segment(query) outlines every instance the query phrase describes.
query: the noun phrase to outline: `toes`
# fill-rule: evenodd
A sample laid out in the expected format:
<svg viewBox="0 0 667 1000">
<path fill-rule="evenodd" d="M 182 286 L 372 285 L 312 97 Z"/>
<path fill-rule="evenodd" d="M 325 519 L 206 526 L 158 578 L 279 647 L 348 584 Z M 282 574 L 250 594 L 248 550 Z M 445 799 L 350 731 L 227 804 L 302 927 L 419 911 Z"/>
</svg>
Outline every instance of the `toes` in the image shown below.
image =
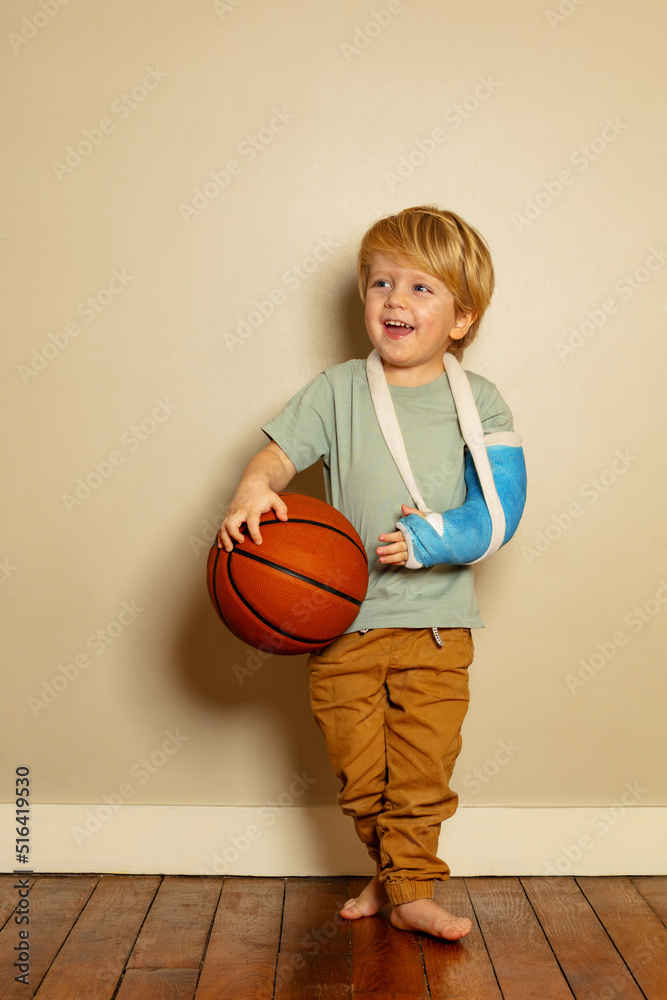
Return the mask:
<svg viewBox="0 0 667 1000">
<path fill-rule="evenodd" d="M 467 935 L 470 931 L 472 927 L 472 923 L 469 920 L 465 919 L 445 926 L 442 930 L 444 936 L 451 940 L 456 940 Z"/>
</svg>

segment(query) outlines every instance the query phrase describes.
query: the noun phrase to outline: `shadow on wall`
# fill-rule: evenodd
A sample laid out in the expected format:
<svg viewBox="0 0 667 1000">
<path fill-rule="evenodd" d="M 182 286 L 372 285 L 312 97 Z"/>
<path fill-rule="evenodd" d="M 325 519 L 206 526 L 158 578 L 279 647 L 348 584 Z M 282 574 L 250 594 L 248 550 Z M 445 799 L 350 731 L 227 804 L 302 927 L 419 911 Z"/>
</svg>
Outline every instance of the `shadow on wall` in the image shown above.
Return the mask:
<svg viewBox="0 0 667 1000">
<path fill-rule="evenodd" d="M 338 322 L 338 328 L 341 332 L 340 339 L 342 361 L 352 358 L 366 358 L 373 348 L 366 331 L 364 317 L 364 305 L 360 298 L 357 284 L 355 280 L 345 290 L 341 297 Z"/>
<path fill-rule="evenodd" d="M 257 706 L 261 715 L 274 717 L 284 737 L 276 754 L 283 758 L 282 774 L 289 776 L 294 772 L 313 780 L 298 798 L 294 805 L 336 805 L 338 782 L 332 771 L 323 738 L 313 718 L 309 702 L 307 656 L 270 655 L 253 649 L 230 633 L 218 617 L 208 597 L 205 577 L 206 555 L 201 552 L 201 586 L 192 593 L 190 604 L 184 611 L 177 643 L 176 668 L 185 687 L 197 697 L 228 712 L 238 706 Z M 366 357 L 370 349 L 363 321 L 363 312 L 356 286 L 351 285 L 341 297 L 339 314 L 333 328 L 342 332 L 339 355 L 341 361 L 353 357 Z M 325 499 L 322 466 L 320 462 L 296 476 L 286 490 Z M 322 871 L 335 870 L 335 858 L 328 855 L 327 844 L 331 839 L 322 836 L 320 817 L 313 817 L 313 844 L 320 845 Z M 271 798 L 277 801 L 292 779 L 276 778 L 277 786 Z M 236 484 L 222 482 L 218 494 L 231 496 Z M 219 759 L 211 763 L 213 775 L 225 767 L 225 761 Z M 350 842 L 357 842 L 352 822 L 348 820 Z M 267 770 L 271 770 L 273 761 L 267 761 Z"/>
</svg>

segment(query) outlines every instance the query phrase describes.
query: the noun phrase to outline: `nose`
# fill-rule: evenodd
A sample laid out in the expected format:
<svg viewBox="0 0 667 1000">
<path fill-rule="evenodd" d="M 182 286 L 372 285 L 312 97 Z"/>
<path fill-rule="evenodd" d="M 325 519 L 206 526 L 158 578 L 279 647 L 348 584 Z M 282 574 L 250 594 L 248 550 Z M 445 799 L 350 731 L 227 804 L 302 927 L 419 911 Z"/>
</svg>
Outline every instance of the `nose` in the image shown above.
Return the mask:
<svg viewBox="0 0 667 1000">
<path fill-rule="evenodd" d="M 386 299 L 386 305 L 390 308 L 401 308 L 405 307 L 406 296 L 404 291 L 400 285 L 396 285 L 391 288 L 388 291 Z"/>
</svg>

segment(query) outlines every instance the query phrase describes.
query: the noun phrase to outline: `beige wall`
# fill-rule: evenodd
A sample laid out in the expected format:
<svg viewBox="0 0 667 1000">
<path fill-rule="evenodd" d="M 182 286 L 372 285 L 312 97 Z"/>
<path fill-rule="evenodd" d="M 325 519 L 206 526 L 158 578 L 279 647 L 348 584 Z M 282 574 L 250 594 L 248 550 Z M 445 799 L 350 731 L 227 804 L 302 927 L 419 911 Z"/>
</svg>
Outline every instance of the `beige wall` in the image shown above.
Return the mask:
<svg viewBox="0 0 667 1000">
<path fill-rule="evenodd" d="M 494 253 L 498 292 L 465 363 L 494 381 L 512 406 L 531 474 L 528 506 L 516 540 L 478 571 L 478 594 L 488 628 L 477 632 L 471 706 L 456 774 L 462 801 L 470 805 L 591 806 L 617 801 L 628 781 L 641 783 L 640 805 L 667 805 L 664 646 L 667 599 L 664 518 L 665 160 L 664 5 L 650 0 L 631 8 L 617 0 L 526 2 L 447 4 L 424 0 L 356 0 L 320 5 L 296 0 L 177 3 L 171 0 L 11 3 L 2 5 L 5 172 L 0 247 L 6 276 L 2 397 L 7 405 L 3 485 L 4 733 L 3 799 L 10 801 L 14 766 L 30 763 L 35 797 L 41 803 L 97 803 L 121 788 L 133 804 L 259 805 L 279 798 L 297 771 L 314 779 L 298 804 L 334 804 L 336 783 L 309 710 L 304 657 L 258 660 L 218 622 L 205 593 L 204 568 L 208 542 L 246 461 L 264 442 L 259 427 L 307 380 L 328 365 L 369 352 L 353 282 L 356 242 L 373 219 L 412 204 L 435 203 L 458 212 L 485 234 Z M 279 303 L 245 340 L 237 328 L 273 292 Z M 321 491 L 316 469 L 295 481 L 302 492 Z M 78 499 L 74 488 L 98 469 L 89 497 Z M 304 274 L 318 245 L 322 259 L 314 273 Z"/>
</svg>

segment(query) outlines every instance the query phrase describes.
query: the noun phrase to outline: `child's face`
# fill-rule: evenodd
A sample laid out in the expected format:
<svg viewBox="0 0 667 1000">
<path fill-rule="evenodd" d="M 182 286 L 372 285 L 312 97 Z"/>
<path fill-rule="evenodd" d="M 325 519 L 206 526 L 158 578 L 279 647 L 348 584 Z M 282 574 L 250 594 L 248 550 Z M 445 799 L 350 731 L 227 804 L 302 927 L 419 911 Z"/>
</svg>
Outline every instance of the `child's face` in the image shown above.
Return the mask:
<svg viewBox="0 0 667 1000">
<path fill-rule="evenodd" d="M 391 384 L 422 385 L 434 380 L 444 371 L 442 357 L 452 341 L 463 337 L 475 316 L 471 313 L 456 316 L 454 297 L 444 282 L 424 272 L 399 264 L 394 258 L 378 253 L 371 255 L 366 300 L 365 321 L 370 340 L 382 358 L 387 381 Z"/>
</svg>

